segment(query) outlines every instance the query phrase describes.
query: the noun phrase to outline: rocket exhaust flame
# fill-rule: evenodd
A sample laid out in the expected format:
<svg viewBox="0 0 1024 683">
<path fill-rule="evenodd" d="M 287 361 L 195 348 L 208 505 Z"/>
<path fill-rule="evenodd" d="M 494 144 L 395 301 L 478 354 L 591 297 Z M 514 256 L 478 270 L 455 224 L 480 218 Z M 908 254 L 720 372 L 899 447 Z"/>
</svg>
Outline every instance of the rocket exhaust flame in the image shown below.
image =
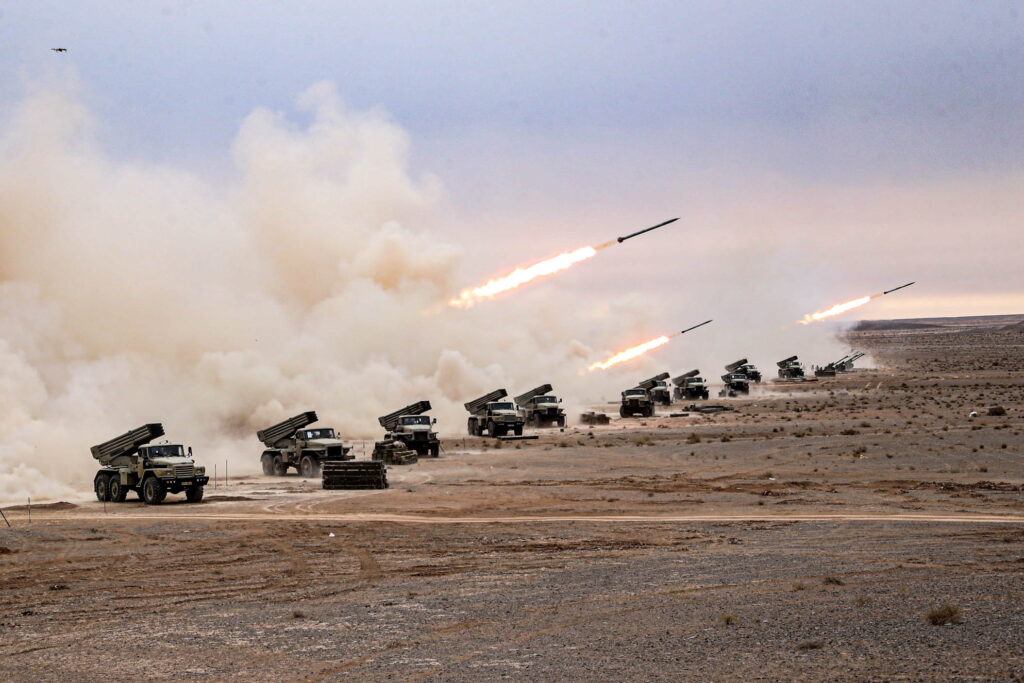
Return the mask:
<svg viewBox="0 0 1024 683">
<path fill-rule="evenodd" d="M 709 320 L 668 336 L 661 336 L 640 344 L 616 353 L 603 361 L 596 362 L 587 367 L 588 371 L 593 371 L 599 369 L 604 370 L 630 360 L 634 359 L 666 344 L 673 338 L 680 336 L 692 330 L 712 322 L 712 320 Z"/>
<path fill-rule="evenodd" d="M 590 259 L 603 249 L 661 227 L 679 219 L 675 218 L 613 240 L 601 244 L 595 247 L 587 246 L 563 253 L 527 266 L 518 268 L 504 276 L 490 280 L 485 284 L 477 287 L 465 289 L 456 297 L 448 301 L 450 306 L 460 308 L 468 308 L 483 300 L 492 298 L 502 293 L 516 289 L 539 278 L 549 276 L 568 269 L 580 262 Z"/>
<path fill-rule="evenodd" d="M 810 314 L 805 315 L 803 319 L 799 320 L 798 322 L 805 325 L 830 318 L 860 307 L 868 303 L 882 294 L 874 294 L 876 295 L 867 296 L 834 305 L 832 307 Z"/>
<path fill-rule="evenodd" d="M 579 248 L 530 265 L 516 269 L 507 275 L 489 281 L 481 286 L 463 290 L 459 296 L 448 301 L 450 306 L 461 308 L 469 308 L 480 301 L 517 288 L 539 278 L 565 270 L 582 261 L 590 259 L 597 254 L 598 250 L 609 245 L 605 244 L 596 248 L 588 246 Z"/>
<path fill-rule="evenodd" d="M 670 341 L 670 337 L 666 336 L 661 336 L 656 338 L 635 346 L 626 349 L 611 356 L 604 361 L 596 362 L 587 367 L 590 372 L 599 369 L 604 370 L 614 366 L 645 354 L 650 351 L 666 344 Z"/>
<path fill-rule="evenodd" d="M 915 282 L 911 282 L 895 288 L 835 305 L 827 309 L 806 315 L 798 322 L 805 325 L 830 318 L 860 307 L 879 297 L 886 295 L 915 284 Z"/>
</svg>

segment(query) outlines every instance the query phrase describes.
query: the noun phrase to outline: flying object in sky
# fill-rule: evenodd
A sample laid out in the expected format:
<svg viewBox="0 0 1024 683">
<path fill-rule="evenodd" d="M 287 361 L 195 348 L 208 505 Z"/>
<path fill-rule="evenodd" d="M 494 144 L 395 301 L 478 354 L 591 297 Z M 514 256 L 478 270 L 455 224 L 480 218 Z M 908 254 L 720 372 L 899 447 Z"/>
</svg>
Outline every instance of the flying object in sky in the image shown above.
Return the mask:
<svg viewBox="0 0 1024 683">
<path fill-rule="evenodd" d="M 59 52 L 67 52 L 67 48 L 59 47 L 57 48 L 51 48 L 52 51 Z"/>
</svg>

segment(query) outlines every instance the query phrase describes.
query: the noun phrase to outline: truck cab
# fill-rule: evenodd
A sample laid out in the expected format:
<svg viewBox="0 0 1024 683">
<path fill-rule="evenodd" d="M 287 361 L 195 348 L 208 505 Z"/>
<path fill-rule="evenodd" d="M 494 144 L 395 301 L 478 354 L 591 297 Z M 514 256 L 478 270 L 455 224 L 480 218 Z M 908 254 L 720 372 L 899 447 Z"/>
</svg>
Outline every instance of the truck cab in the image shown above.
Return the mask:
<svg viewBox="0 0 1024 683">
<path fill-rule="evenodd" d="M 562 400 L 552 395 L 541 395 L 530 398 L 526 403 L 521 405 L 525 420 L 534 426 L 541 427 L 550 425 L 565 426 L 565 414 L 559 405 Z"/>
<path fill-rule="evenodd" d="M 738 394 L 748 394 L 750 390 L 749 385 L 749 379 L 744 373 L 734 372 L 722 376 L 722 380 L 725 385 L 719 396 L 735 396 Z"/>
<path fill-rule="evenodd" d="M 802 362 L 796 361 L 791 361 L 783 367 L 779 369 L 779 377 L 786 379 L 793 379 L 805 377 L 805 370 Z"/>
<path fill-rule="evenodd" d="M 631 417 L 638 414 L 644 417 L 650 417 L 654 415 L 654 405 L 647 390 L 641 387 L 624 390 L 621 395 L 620 417 Z"/>
<path fill-rule="evenodd" d="M 655 403 L 663 405 L 671 405 L 672 399 L 670 388 L 665 380 L 658 380 L 650 390 L 651 400 Z"/>
<path fill-rule="evenodd" d="M 437 434 L 432 428 L 436 421 L 427 415 L 406 415 L 401 416 L 390 435 L 393 438 L 403 441 L 409 449 L 417 451 L 418 455 L 422 456 L 439 457 L 440 444 Z"/>
<path fill-rule="evenodd" d="M 737 372 L 745 375 L 750 382 L 760 383 L 762 380 L 762 375 L 759 369 L 754 364 L 747 363 L 738 368 Z"/>
<path fill-rule="evenodd" d="M 697 376 L 691 376 L 683 379 L 681 384 L 677 385 L 674 392 L 677 400 L 690 399 L 688 400 L 707 399 L 709 396 L 709 391 L 703 377 Z"/>
</svg>

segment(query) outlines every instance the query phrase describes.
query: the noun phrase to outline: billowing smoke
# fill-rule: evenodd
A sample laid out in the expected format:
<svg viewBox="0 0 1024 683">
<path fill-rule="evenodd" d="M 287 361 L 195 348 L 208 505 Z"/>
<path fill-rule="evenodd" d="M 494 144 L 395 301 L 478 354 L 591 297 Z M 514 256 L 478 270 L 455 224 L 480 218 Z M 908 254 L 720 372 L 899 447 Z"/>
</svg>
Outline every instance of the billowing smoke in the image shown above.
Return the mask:
<svg viewBox="0 0 1024 683">
<path fill-rule="evenodd" d="M 92 116 L 65 87 L 31 91 L 4 120 L 0 132 L 0 502 L 69 496 L 89 490 L 95 466 L 87 448 L 145 422 L 163 421 L 169 438 L 193 446 L 198 459 L 208 465 L 230 461 L 231 473 L 255 473 L 261 449 L 254 432 L 278 420 L 311 408 L 349 440 L 380 437 L 376 417 L 415 400 L 430 399 L 442 435 L 463 434 L 466 415 L 461 403 L 500 386 L 514 393 L 551 381 L 571 414 L 587 401 L 615 400 L 620 390 L 664 368 L 680 372 L 698 363 L 691 353 L 707 359 L 706 376 L 737 353 L 749 353 L 755 339 L 736 333 L 737 327 L 704 328 L 671 353 L 600 373 L 582 372 L 593 361 L 712 311 L 694 282 L 683 299 L 677 281 L 673 303 L 694 308 L 682 322 L 667 321 L 664 303 L 637 295 L 629 286 L 587 297 L 555 280 L 466 311 L 446 305 L 469 280 L 460 271 L 500 270 L 509 259 L 488 249 L 488 235 L 475 235 L 472 253 L 494 257 L 494 266 L 468 263 L 461 249 L 438 238 L 451 214 L 439 179 L 409 171 L 410 140 L 384 112 L 348 110 L 329 83 L 320 83 L 300 95 L 294 115 L 258 109 L 244 119 L 233 145 L 234 175 L 222 185 L 192 170 L 111 159 L 99 146 Z M 764 320 L 744 320 L 753 329 L 773 329 L 792 318 L 762 313 Z M 523 262 L 544 255 L 525 247 Z"/>
<path fill-rule="evenodd" d="M 164 422 L 169 438 L 190 444 L 206 464 L 230 459 L 232 472 L 255 471 L 260 449 L 254 431 L 302 410 L 313 409 L 350 439 L 379 436 L 376 416 L 417 399 L 431 399 L 442 433 L 461 433 L 466 418 L 461 403 L 501 385 L 514 392 L 551 380 L 566 397 L 595 391 L 576 374 L 592 351 L 576 337 L 600 331 L 594 319 L 619 304 L 603 301 L 600 310 L 569 306 L 552 290 L 468 312 L 450 310 L 445 304 L 458 290 L 462 250 L 433 237 L 447 210 L 440 181 L 408 171 L 409 139 L 384 113 L 347 110 L 330 84 L 320 83 L 301 94 L 296 108 L 309 122 L 301 127 L 282 114 L 260 109 L 245 118 L 232 148 L 237 175 L 227 188 L 185 169 L 112 160 L 99 148 L 89 112 L 62 89 L 31 92 L 4 121 L 0 151 L 0 501 L 51 497 L 89 489 L 95 465 L 87 448 L 148 420 Z M 610 332 L 629 320 L 621 315 L 605 325 Z M 626 303 L 633 321 L 644 314 Z"/>
</svg>

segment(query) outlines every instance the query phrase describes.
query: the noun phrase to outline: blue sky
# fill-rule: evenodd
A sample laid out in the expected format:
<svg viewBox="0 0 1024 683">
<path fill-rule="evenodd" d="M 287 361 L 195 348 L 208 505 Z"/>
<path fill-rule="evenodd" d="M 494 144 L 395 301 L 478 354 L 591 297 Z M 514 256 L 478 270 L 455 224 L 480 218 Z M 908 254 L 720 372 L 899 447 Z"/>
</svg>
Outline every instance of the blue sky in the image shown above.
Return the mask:
<svg viewBox="0 0 1024 683">
<path fill-rule="evenodd" d="M 489 230 L 502 251 L 513 250 L 527 236 L 544 255 L 614 224 L 637 228 L 677 214 L 723 234 L 719 244 L 753 240 L 772 258 L 787 234 L 797 241 L 842 249 L 860 227 L 902 237 L 887 247 L 904 251 L 928 243 L 927 253 L 906 254 L 914 269 L 939 284 L 938 295 L 974 288 L 988 296 L 1017 296 L 1024 288 L 1017 275 L 1021 228 L 1016 204 L 1024 150 L 1024 24 L 1018 2 L 942 1 L 815 3 L 779 2 L 172 2 L 36 2 L 3 2 L 0 17 L 0 106 L 18 102 L 24 81 L 43 77 L 55 62 L 73 64 L 82 85 L 82 97 L 96 115 L 104 147 L 114 156 L 205 168 L 218 175 L 230 166 L 230 146 L 240 123 L 256 106 L 291 112 L 297 94 L 316 81 L 331 80 L 354 109 L 381 107 L 411 135 L 414 168 L 437 174 L 447 189 L 453 239 Z M 850 262 L 823 267 L 807 257 L 808 274 L 834 280 L 837 291 L 859 292 L 862 274 L 904 281 L 902 263 L 879 267 L 874 248 L 853 247 Z M 934 213 L 963 187 L 968 200 Z M 994 241 L 1010 248 L 995 256 L 981 247 Z M 760 225 L 726 232 L 753 215 Z M 661 272 L 672 264 L 660 253 L 652 257 Z M 521 252 L 500 263 L 509 266 L 532 256 Z M 894 226 L 877 225 L 892 212 L 900 217 Z M 485 262 L 474 275 L 490 274 L 498 267 Z"/>
</svg>

